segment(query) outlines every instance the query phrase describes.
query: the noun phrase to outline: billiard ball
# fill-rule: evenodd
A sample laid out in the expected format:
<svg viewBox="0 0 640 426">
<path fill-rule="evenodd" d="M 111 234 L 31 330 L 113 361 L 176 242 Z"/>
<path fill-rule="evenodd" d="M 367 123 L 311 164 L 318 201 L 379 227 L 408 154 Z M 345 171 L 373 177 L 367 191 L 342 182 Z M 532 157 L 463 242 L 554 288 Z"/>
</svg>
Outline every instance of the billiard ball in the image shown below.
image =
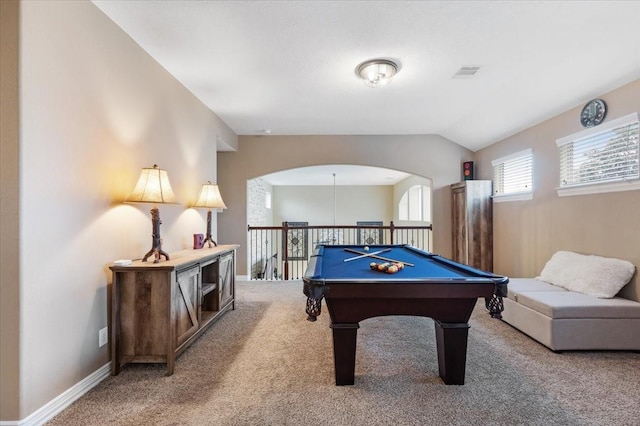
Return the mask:
<svg viewBox="0 0 640 426">
<path fill-rule="evenodd" d="M 364 250 L 367 251 L 369 251 L 369 247 L 368 246 L 364 246 Z"/>
<path fill-rule="evenodd" d="M 386 272 L 392 274 L 398 272 L 399 269 L 398 268 L 396 265 L 392 265 L 388 267 Z"/>
</svg>

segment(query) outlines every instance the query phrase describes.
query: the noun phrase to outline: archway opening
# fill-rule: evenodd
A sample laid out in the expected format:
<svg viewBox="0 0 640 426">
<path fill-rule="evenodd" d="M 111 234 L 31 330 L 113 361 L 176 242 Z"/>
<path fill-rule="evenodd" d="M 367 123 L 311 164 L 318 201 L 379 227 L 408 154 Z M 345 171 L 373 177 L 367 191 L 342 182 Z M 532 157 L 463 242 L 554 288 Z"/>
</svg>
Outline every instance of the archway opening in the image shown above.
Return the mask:
<svg viewBox="0 0 640 426">
<path fill-rule="evenodd" d="M 247 180 L 247 223 L 250 229 L 258 227 L 280 227 L 284 225 L 319 227 L 333 225 L 334 229 L 309 230 L 288 236 L 286 244 L 279 228 L 267 233 L 249 232 L 247 243 L 247 272 L 249 277 L 266 276 L 271 279 L 278 264 L 282 267 L 282 258 L 284 250 L 295 260 L 301 259 L 306 260 L 316 243 L 349 244 L 363 240 L 362 235 L 369 230 L 353 230 L 340 227 L 371 226 L 388 226 L 392 223 L 397 226 L 420 227 L 431 225 L 431 179 L 400 171 L 370 166 L 340 165 L 333 164 L 290 169 Z M 415 204 L 415 196 L 401 202 L 407 192 L 415 193 L 414 187 L 420 188 L 420 218 L 402 213 L 402 208 Z M 429 232 L 428 238 L 406 236 L 407 242 L 429 251 L 433 250 Z M 299 266 L 298 275 L 303 273 L 304 262 Z M 381 232 L 375 242 L 381 243 L 383 236 Z M 388 234 L 385 239 L 389 242 Z"/>
</svg>

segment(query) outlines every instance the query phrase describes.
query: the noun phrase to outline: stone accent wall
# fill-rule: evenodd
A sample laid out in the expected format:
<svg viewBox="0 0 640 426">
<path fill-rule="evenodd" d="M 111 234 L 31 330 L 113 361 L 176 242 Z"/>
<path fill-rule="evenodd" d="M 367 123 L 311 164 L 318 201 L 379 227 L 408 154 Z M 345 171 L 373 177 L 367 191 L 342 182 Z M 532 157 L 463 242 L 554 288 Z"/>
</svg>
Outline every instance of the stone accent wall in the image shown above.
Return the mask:
<svg viewBox="0 0 640 426">
<path fill-rule="evenodd" d="M 265 208 L 265 195 L 267 191 L 272 193 L 272 187 L 267 182 L 260 178 L 256 178 L 247 181 L 247 220 L 249 226 L 270 226 L 269 219 L 272 213 Z"/>
<path fill-rule="evenodd" d="M 255 178 L 247 181 L 247 222 L 249 226 L 272 226 L 272 211 L 266 208 L 265 204 L 266 192 L 272 193 L 272 186 L 260 178 Z M 270 254 L 263 251 L 267 244 L 268 240 L 272 233 L 269 231 L 259 231 L 255 232 L 250 232 L 248 236 L 249 259 L 251 259 L 250 272 L 252 278 L 259 278 L 264 268 L 266 257 Z"/>
</svg>

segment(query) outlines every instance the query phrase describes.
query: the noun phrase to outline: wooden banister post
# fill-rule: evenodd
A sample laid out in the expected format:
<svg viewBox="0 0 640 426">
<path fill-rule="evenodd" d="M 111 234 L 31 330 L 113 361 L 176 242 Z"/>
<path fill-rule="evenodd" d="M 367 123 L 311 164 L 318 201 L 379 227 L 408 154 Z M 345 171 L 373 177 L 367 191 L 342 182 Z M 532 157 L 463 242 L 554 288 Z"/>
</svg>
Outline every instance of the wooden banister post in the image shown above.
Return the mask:
<svg viewBox="0 0 640 426">
<path fill-rule="evenodd" d="M 390 243 L 393 244 L 394 244 L 394 235 L 395 227 L 393 221 L 390 221 Z"/>
</svg>

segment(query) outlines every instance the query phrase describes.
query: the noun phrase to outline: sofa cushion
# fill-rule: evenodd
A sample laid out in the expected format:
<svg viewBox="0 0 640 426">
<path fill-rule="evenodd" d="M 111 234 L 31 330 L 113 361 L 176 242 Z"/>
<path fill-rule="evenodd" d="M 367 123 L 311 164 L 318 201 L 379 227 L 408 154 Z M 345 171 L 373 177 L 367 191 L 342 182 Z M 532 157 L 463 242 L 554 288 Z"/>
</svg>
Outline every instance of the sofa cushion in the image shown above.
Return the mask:
<svg viewBox="0 0 640 426">
<path fill-rule="evenodd" d="M 573 291 L 601 298 L 612 298 L 630 281 L 635 271 L 635 266 L 628 261 L 591 255 L 586 255 L 565 251 L 558 251 L 548 261 L 537 279 Z"/>
<path fill-rule="evenodd" d="M 630 300 L 618 297 L 606 299 L 594 297 L 580 293 L 566 291 L 562 292 L 554 291 L 532 291 L 518 293 L 518 303 L 529 308 L 554 319 L 605 318 L 640 318 L 640 303 Z"/>
<path fill-rule="evenodd" d="M 531 278 L 510 278 L 508 285 L 508 298 L 518 302 L 518 295 L 523 292 L 540 291 L 558 291 L 563 292 L 567 291 L 566 289 L 541 281 Z"/>
</svg>

